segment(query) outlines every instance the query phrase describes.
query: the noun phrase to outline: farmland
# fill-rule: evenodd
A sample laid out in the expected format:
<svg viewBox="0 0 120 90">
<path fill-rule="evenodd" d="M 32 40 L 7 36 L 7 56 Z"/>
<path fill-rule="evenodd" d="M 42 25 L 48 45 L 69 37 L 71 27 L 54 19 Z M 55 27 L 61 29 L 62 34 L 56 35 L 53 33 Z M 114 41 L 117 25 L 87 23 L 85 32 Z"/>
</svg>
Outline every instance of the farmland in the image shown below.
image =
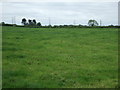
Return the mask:
<svg viewBox="0 0 120 90">
<path fill-rule="evenodd" d="M 118 29 L 112 28 L 35 28 L 13 27 L 3 27 L 2 36 L 3 50 L 2 48 L 3 58 L 2 62 L 3 68 L 3 88 L 57 88 L 113 88 L 117 86 L 118 82 Z"/>
</svg>

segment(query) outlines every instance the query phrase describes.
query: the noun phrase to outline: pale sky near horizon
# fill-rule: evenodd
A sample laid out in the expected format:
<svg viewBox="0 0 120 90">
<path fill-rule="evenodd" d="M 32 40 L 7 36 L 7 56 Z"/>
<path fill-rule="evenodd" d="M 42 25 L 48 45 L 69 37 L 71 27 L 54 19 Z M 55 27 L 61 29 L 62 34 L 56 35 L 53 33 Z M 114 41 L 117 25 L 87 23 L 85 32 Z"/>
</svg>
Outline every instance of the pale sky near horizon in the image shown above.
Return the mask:
<svg viewBox="0 0 120 90">
<path fill-rule="evenodd" d="M 6 22 L 7 23 L 12 23 L 12 19 L 14 16 L 15 20 L 15 23 L 20 24 L 21 24 L 21 20 L 22 18 L 31 19 L 36 19 L 37 22 L 41 21 L 42 25 L 47 25 L 49 24 L 49 20 L 52 25 L 67 24 L 76 24 L 76 25 L 80 24 L 87 25 L 88 20 L 90 19 L 94 19 L 98 21 L 98 24 L 100 20 L 102 21 L 102 25 L 112 25 L 110 24 L 117 25 L 118 23 L 118 2 L 73 2 L 75 1 L 69 2 L 63 2 L 65 1 L 59 2 L 50 2 L 46 1 L 48 2 L 5 2 L 1 4 L 0 3 L 0 7 L 2 5 L 3 12 L 2 13 L 2 21 Z"/>
</svg>

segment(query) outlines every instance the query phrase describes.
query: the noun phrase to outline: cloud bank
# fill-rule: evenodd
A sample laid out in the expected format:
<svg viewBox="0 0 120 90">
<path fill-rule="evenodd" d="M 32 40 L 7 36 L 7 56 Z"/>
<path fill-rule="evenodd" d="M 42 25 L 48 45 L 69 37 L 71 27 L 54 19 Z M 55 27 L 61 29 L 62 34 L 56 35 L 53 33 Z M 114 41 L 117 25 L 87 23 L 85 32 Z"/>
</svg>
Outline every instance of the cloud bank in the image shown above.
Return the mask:
<svg viewBox="0 0 120 90">
<path fill-rule="evenodd" d="M 14 23 L 21 24 L 21 20 L 22 18 L 31 19 L 36 19 L 36 20 L 41 22 L 43 26 L 44 25 L 48 25 L 50 20 L 52 25 L 67 24 L 76 24 L 76 25 L 80 24 L 87 25 L 88 20 L 90 19 L 94 19 L 98 21 L 99 23 L 100 19 L 102 21 L 102 25 L 111 25 L 109 24 L 117 25 L 118 23 L 118 3 L 116 2 L 5 2 L 1 4 L 0 5 L 2 5 L 3 12 L 2 13 L 2 21 L 4 21 L 8 23 L 12 23 L 13 16 L 14 18 Z"/>
</svg>

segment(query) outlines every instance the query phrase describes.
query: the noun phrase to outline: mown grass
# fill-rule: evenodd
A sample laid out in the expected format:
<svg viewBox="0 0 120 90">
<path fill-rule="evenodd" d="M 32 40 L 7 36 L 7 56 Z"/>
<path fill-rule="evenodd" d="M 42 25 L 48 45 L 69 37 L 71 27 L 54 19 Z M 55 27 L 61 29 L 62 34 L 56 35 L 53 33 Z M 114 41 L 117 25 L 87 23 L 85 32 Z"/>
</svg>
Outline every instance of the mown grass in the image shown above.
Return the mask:
<svg viewBox="0 0 120 90">
<path fill-rule="evenodd" d="M 3 27 L 3 50 L 2 48 L 3 54 L 3 88 L 113 88 L 117 87 L 118 81 L 118 30 L 114 28 L 31 28 L 9 27 Z"/>
</svg>

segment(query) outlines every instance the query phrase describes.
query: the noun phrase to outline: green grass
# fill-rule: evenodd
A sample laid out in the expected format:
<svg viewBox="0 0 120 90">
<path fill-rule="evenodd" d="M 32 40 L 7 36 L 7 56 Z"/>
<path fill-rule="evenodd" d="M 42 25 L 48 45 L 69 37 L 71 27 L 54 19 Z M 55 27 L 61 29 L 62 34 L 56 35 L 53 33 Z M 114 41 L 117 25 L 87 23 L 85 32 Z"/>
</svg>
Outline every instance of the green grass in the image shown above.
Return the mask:
<svg viewBox="0 0 120 90">
<path fill-rule="evenodd" d="M 31 28 L 9 27 L 3 27 L 3 61 L 3 88 L 113 88 L 117 86 L 118 82 L 118 30 L 114 28 Z"/>
</svg>

